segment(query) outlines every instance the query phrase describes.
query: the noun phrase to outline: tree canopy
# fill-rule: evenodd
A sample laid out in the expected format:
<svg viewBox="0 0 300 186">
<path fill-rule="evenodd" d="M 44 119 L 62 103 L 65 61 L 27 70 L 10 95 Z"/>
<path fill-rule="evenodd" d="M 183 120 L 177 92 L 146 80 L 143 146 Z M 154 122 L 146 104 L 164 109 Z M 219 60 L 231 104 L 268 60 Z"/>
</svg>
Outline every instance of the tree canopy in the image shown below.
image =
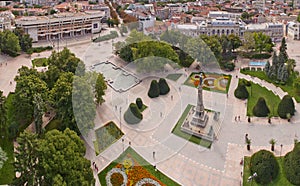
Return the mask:
<svg viewBox="0 0 300 186">
<path fill-rule="evenodd" d="M 291 183 L 295 185 L 300 185 L 300 178 L 299 180 L 300 174 L 300 142 L 299 142 L 295 144 L 294 149 L 290 152 L 287 153 L 284 158 L 284 170 L 287 180 Z"/>
<path fill-rule="evenodd" d="M 262 97 L 260 97 L 257 102 L 255 106 L 253 108 L 253 115 L 259 117 L 264 117 L 268 116 L 268 115 L 270 112 L 269 108 L 267 106 L 265 99 Z"/>
<path fill-rule="evenodd" d="M 293 100 L 291 96 L 289 95 L 285 95 L 282 99 L 278 106 L 278 115 L 282 118 L 287 118 L 288 114 L 290 114 L 290 116 L 293 116 L 295 112 L 295 105 Z"/>
</svg>

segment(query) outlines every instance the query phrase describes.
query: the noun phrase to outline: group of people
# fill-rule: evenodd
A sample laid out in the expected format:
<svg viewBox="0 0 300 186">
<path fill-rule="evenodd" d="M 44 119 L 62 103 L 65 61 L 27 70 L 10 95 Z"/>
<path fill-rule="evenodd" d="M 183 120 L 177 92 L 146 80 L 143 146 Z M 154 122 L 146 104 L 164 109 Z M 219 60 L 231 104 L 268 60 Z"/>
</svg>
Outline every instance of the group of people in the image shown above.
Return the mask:
<svg viewBox="0 0 300 186">
<path fill-rule="evenodd" d="M 97 174 L 99 170 L 95 162 L 91 163 L 93 164 L 93 168 L 96 170 Z"/>
<path fill-rule="evenodd" d="M 235 121 L 240 121 L 240 116 L 235 116 Z"/>
</svg>

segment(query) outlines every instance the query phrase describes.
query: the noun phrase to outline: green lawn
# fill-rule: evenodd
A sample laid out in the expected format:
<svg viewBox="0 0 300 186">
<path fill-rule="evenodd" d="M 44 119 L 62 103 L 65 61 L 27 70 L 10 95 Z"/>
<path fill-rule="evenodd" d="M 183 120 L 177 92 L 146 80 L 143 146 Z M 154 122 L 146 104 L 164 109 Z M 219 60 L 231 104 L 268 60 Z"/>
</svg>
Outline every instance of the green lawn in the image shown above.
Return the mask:
<svg viewBox="0 0 300 186">
<path fill-rule="evenodd" d="M 32 63 L 34 67 L 44 67 L 48 65 L 47 62 L 47 58 L 36 58 L 32 60 Z"/>
<path fill-rule="evenodd" d="M 97 147 L 98 145 L 98 149 L 96 149 L 96 152 L 99 153 L 103 151 L 107 148 L 114 143 L 124 135 L 124 133 L 116 126 L 114 122 L 111 121 L 109 122 L 95 131 L 96 135 L 97 142 L 94 142 L 94 146 Z"/>
<path fill-rule="evenodd" d="M 168 74 L 166 78 L 171 80 L 176 81 L 183 75 L 179 73 L 175 73 L 173 74 Z"/>
<path fill-rule="evenodd" d="M 6 184 L 10 184 L 15 176 L 13 163 L 14 161 L 14 157 L 13 150 L 14 152 L 13 144 L 13 140 L 8 139 L 8 136 L 5 136 L 2 140 L 2 136 L 0 136 L 0 145 L 1 147 L 7 154 L 8 159 L 7 160 L 4 164 L 2 168 L 0 170 L 0 185 Z M 13 102 L 12 104 L 14 94 L 10 93 L 12 94 L 9 94 L 5 103 L 5 107 L 7 108 L 7 114 L 6 112 L 7 118 L 7 123 L 10 123 L 14 121 L 14 111 Z"/>
<path fill-rule="evenodd" d="M 277 178 L 272 182 L 267 185 L 269 186 L 292 186 L 292 185 L 285 177 L 285 175 L 283 171 L 283 157 L 276 157 L 277 161 L 279 165 L 279 174 Z M 244 159 L 244 167 L 243 182 L 243 186 L 263 186 L 259 184 L 257 184 L 253 179 L 253 182 L 247 182 L 248 177 L 251 175 L 250 170 L 250 157 L 245 156 Z"/>
<path fill-rule="evenodd" d="M 263 71 L 255 71 L 245 70 L 241 70 L 241 73 L 248 75 L 253 76 L 266 81 L 273 84 L 278 87 L 282 88 L 283 91 L 287 92 L 290 96 L 294 97 L 297 102 L 299 103 L 300 101 L 300 95 L 296 94 L 293 87 L 293 81 L 296 77 L 295 78 L 295 74 L 292 74 L 289 78 L 286 84 L 284 85 L 283 85 L 279 83 L 275 83 L 275 81 L 266 76 L 265 72 Z"/>
<path fill-rule="evenodd" d="M 198 137 L 185 133 L 181 131 L 181 126 L 188 113 L 192 108 L 193 106 L 189 104 L 184 111 L 172 131 L 172 133 L 178 136 L 196 144 L 198 144 L 204 147 L 209 148 L 211 147 L 212 143 L 212 142 L 205 140 L 202 139 Z"/>
<path fill-rule="evenodd" d="M 270 91 L 264 87 L 263 87 L 258 84 L 251 82 L 251 86 L 247 87 L 246 85 L 246 87 L 249 93 L 249 97 L 247 103 L 247 116 L 253 116 L 252 110 L 255 105 L 260 97 L 263 97 L 266 101 L 266 103 L 268 107 L 270 110 L 271 116 L 278 116 L 277 110 L 279 102 L 281 101 L 279 96 L 275 95 L 272 91 Z M 243 79 L 239 79 L 239 84 L 242 80 L 243 82 Z"/>
<path fill-rule="evenodd" d="M 136 170 L 141 170 L 145 172 L 150 175 L 164 184 L 168 186 L 178 186 L 180 185 L 165 175 L 161 172 L 159 170 L 155 171 L 154 167 L 138 154 L 130 147 L 128 147 L 118 158 L 111 163 L 102 171 L 101 171 L 98 175 L 101 185 L 106 186 L 106 182 L 105 178 L 108 172 L 113 168 L 122 166 L 122 163 L 124 159 L 129 157 L 135 161 L 139 164 L 138 166 L 134 165 L 131 169 L 131 170 L 138 169 Z M 132 181 L 133 183 L 131 184 L 135 184 L 134 182 L 136 179 L 136 177 L 140 177 L 144 178 L 146 176 L 141 172 L 135 171 L 131 171 L 136 174 L 134 174 L 130 176 L 134 178 L 132 179 L 129 178 L 128 182 Z"/>
</svg>

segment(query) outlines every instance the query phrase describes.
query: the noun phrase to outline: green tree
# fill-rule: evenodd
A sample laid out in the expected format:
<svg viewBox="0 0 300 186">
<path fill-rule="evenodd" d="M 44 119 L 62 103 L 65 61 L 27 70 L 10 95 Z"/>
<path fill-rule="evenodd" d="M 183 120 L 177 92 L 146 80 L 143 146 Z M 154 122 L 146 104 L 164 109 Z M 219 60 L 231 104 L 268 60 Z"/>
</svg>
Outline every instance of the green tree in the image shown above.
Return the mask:
<svg viewBox="0 0 300 186">
<path fill-rule="evenodd" d="M 250 168 L 251 174 L 257 173 L 256 174 L 258 175 L 254 178 L 256 182 L 260 184 L 265 185 L 276 179 L 279 173 L 279 166 L 274 155 L 270 151 L 264 150 L 260 150 L 252 155 L 250 161 Z"/>
<path fill-rule="evenodd" d="M 173 30 L 168 30 L 164 32 L 160 35 L 160 40 L 163 41 L 164 41 L 170 44 L 175 46 L 175 45 L 179 44 L 182 37 L 182 35 L 179 31 Z"/>
<path fill-rule="evenodd" d="M 37 76 L 34 71 L 25 68 L 21 68 L 19 71 L 20 75 L 15 78 L 16 82 L 17 82 L 15 92 L 15 96 L 13 101 L 15 108 L 15 112 L 16 110 L 15 116 L 18 122 L 27 124 L 31 122 L 33 117 L 34 111 L 34 97 L 37 93 L 41 96 L 42 100 L 47 100 L 47 96 L 48 90 L 46 83 Z"/>
<path fill-rule="evenodd" d="M 288 181 L 293 184 L 296 185 L 300 185 L 299 173 L 300 171 L 300 142 L 296 142 L 298 143 L 295 143 L 294 149 L 290 152 L 287 153 L 284 158 L 284 169 L 285 175 Z"/>
<path fill-rule="evenodd" d="M 8 158 L 6 153 L 0 146 L 0 170 L 2 168 L 5 162 L 5 160 L 6 162 Z"/>
<path fill-rule="evenodd" d="M 281 45 L 279 49 L 279 55 L 283 57 L 281 57 L 283 62 L 284 64 L 288 59 L 288 55 L 286 51 L 287 50 L 287 46 L 286 42 L 285 37 L 283 37 L 281 43 Z"/>
<path fill-rule="evenodd" d="M 19 51 L 21 50 L 19 42 L 19 38 L 12 32 L 8 30 L 4 30 L 3 32 L 0 32 L 0 48 L 2 52 L 14 57 L 17 56 Z"/>
<path fill-rule="evenodd" d="M 242 45 L 242 40 L 241 42 L 240 37 L 234 34 L 230 34 L 229 36 L 228 34 L 228 39 L 231 45 L 231 47 L 232 51 L 233 51 Z"/>
<path fill-rule="evenodd" d="M 160 95 L 165 95 L 169 93 L 170 89 L 168 84 L 164 78 L 160 78 L 158 83 L 160 92 Z"/>
<path fill-rule="evenodd" d="M 290 75 L 292 72 L 294 72 L 294 68 L 296 67 L 296 61 L 293 59 L 289 59 L 286 61 L 287 69 Z"/>
<path fill-rule="evenodd" d="M 141 110 L 143 107 L 143 103 L 141 98 L 137 98 L 136 100 L 136 104 L 139 110 Z"/>
<path fill-rule="evenodd" d="M 134 30 L 131 31 L 129 35 L 126 39 L 126 41 L 125 39 L 127 45 L 135 43 L 139 43 L 139 42 L 152 40 L 151 37 L 145 35 L 141 32 L 138 32 L 138 31 L 134 29 Z"/>
<path fill-rule="evenodd" d="M 271 39 L 270 36 L 266 36 L 268 35 L 261 33 L 263 32 L 255 33 L 257 32 L 253 33 L 253 37 L 255 42 L 255 50 L 259 52 L 260 53 L 264 52 L 263 51 L 267 52 L 271 52 L 272 50 L 273 44 Z"/>
<path fill-rule="evenodd" d="M 265 66 L 264 71 L 267 76 L 269 76 L 270 69 L 270 67 L 271 69 L 270 64 L 268 60 Z"/>
<path fill-rule="evenodd" d="M 148 95 L 150 98 L 154 98 L 159 96 L 160 95 L 160 91 L 158 83 L 156 80 L 152 80 L 150 86 L 148 93 Z"/>
<path fill-rule="evenodd" d="M 44 180 L 43 181 L 43 185 L 54 185 L 54 182 L 66 183 L 66 185 L 84 185 L 86 186 L 94 184 L 94 180 L 92 171 L 90 167 L 90 161 L 84 158 L 85 153 L 86 149 L 85 148 L 84 143 L 77 134 L 73 131 L 67 129 L 62 132 L 55 130 L 50 131 L 46 133 L 45 138 L 40 141 L 39 150 L 39 162 Z"/>
<path fill-rule="evenodd" d="M 293 116 L 295 112 L 295 105 L 293 100 L 291 96 L 287 95 L 285 95 L 282 99 L 278 106 L 277 112 L 278 110 L 278 115 L 282 118 L 286 119 L 287 118 L 287 114 L 291 114 L 289 115 Z"/>
<path fill-rule="evenodd" d="M 107 88 L 107 86 L 104 79 L 103 75 L 100 73 L 99 73 L 96 81 L 95 88 L 95 94 L 96 102 L 97 104 L 101 104 L 105 101 L 103 97 L 105 95 L 105 91 Z"/>
<path fill-rule="evenodd" d="M 40 95 L 39 94 L 35 94 L 33 98 L 34 110 L 34 118 L 35 128 L 36 134 L 41 135 L 43 131 L 42 127 L 43 123 L 42 116 L 43 118 L 44 111 L 45 106 L 43 101 Z"/>
<path fill-rule="evenodd" d="M 268 116 L 268 115 L 270 112 L 269 108 L 267 106 L 264 98 L 262 97 L 260 97 L 257 102 L 255 106 L 253 107 L 253 111 L 252 111 L 254 116 L 260 117 L 264 117 Z"/>
<path fill-rule="evenodd" d="M 244 41 L 241 43 L 243 44 L 242 47 L 246 52 L 252 51 L 255 47 L 255 41 L 252 33 L 248 32 L 244 33 Z"/>
<path fill-rule="evenodd" d="M 26 52 L 32 48 L 32 40 L 34 39 L 30 38 L 30 35 L 29 34 L 25 34 L 23 30 L 19 28 L 17 28 L 14 30 L 14 34 L 19 38 L 19 43 L 22 50 L 22 51 Z"/>
<path fill-rule="evenodd" d="M 248 98 L 249 96 L 249 94 L 244 84 L 239 84 L 237 88 L 235 89 L 234 94 L 236 98 L 244 100 Z"/>
<path fill-rule="evenodd" d="M 120 58 L 127 62 L 132 62 L 134 60 L 133 57 L 133 52 L 130 45 L 127 45 L 125 46 L 120 49 L 119 56 Z"/>
<path fill-rule="evenodd" d="M 72 125 L 76 125 L 79 130 L 81 134 L 86 135 L 89 130 L 94 128 L 94 121 L 96 114 L 96 108 L 94 102 L 94 94 L 91 86 L 88 82 L 84 77 L 74 76 L 73 79 L 72 101 L 73 112 L 73 116 L 75 119 L 75 121 L 73 121 Z"/>
<path fill-rule="evenodd" d="M 39 154 L 38 149 L 39 142 L 37 138 L 37 135 L 26 131 L 22 133 L 21 133 L 19 137 L 17 139 L 18 145 L 15 152 L 15 161 L 14 165 L 15 169 L 16 172 L 21 173 L 19 177 L 14 179 L 13 184 L 14 185 L 39 185 L 41 182 L 41 174 L 39 174 L 39 169 L 38 165 L 39 161 L 38 154 Z"/>
</svg>

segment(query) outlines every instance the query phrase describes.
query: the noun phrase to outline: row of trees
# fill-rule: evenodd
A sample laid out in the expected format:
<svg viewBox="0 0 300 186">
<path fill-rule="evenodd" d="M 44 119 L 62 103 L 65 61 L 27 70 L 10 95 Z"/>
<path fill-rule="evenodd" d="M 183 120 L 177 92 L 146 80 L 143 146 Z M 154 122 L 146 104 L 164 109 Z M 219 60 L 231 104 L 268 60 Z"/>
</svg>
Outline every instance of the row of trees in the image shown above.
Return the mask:
<svg viewBox="0 0 300 186">
<path fill-rule="evenodd" d="M 289 119 L 294 115 L 295 111 L 295 107 L 294 102 L 291 96 L 289 95 L 285 95 L 282 99 L 278 106 L 277 112 L 280 117 L 285 119 Z M 266 117 L 270 115 L 270 110 L 267 105 L 265 99 L 262 97 L 260 97 L 257 101 L 257 102 L 253 108 L 252 112 L 254 116 L 261 117 Z M 239 83 L 237 87 L 234 92 L 235 97 L 243 100 L 248 99 L 249 95 L 248 91 L 246 87 L 247 86 L 251 86 L 251 83 L 248 81 L 244 81 L 240 83 Z"/>
<path fill-rule="evenodd" d="M 276 52 L 273 53 L 272 64 L 271 66 L 269 62 L 267 62 L 267 63 L 264 70 L 267 76 L 272 79 L 285 83 L 286 83 L 289 77 L 293 72 L 296 64 L 294 59 L 289 59 L 288 55 L 286 51 L 287 47 L 286 43 L 285 38 L 283 38 L 281 44 L 279 51 L 279 55 L 277 56 Z"/>
<path fill-rule="evenodd" d="M 19 75 L 15 77 L 16 85 L 15 94 L 13 99 L 14 111 L 13 120 L 17 123 L 12 123 L 9 129 L 11 138 L 17 137 L 16 136 L 19 131 L 16 131 L 21 128 L 25 129 L 33 120 L 36 125 L 37 133 L 40 134 L 44 131 L 41 129 L 41 119 L 43 114 L 47 111 L 53 110 L 56 115 L 55 119 L 59 121 L 60 124 L 58 128 L 62 130 L 69 128 L 76 131 L 79 135 L 81 132 L 86 133 L 88 129 L 92 129 L 94 125 L 95 109 L 95 103 L 100 104 L 104 101 L 103 97 L 105 89 L 107 88 L 102 75 L 94 72 L 85 72 L 85 64 L 66 48 L 59 53 L 53 52 L 47 60 L 48 65 L 48 70 L 45 72 L 38 72 L 34 69 L 23 67 L 18 70 Z"/>
</svg>

